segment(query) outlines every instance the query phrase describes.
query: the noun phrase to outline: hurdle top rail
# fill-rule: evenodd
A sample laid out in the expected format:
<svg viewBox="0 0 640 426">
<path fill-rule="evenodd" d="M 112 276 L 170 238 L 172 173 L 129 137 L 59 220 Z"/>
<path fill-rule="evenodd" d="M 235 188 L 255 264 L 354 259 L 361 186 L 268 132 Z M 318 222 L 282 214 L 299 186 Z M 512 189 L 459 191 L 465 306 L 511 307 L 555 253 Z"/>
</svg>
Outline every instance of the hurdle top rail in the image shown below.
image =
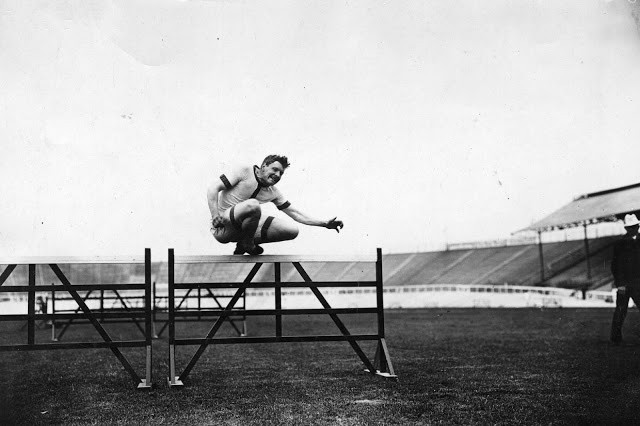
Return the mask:
<svg viewBox="0 0 640 426">
<path fill-rule="evenodd" d="M 218 263 L 308 263 L 316 262 L 317 263 L 334 262 L 377 262 L 377 255 L 262 255 L 254 256 L 222 255 L 183 255 L 174 257 L 174 263 L 179 264 Z"/>
<path fill-rule="evenodd" d="M 0 265 L 5 265 L 14 264 L 18 265 L 35 264 L 39 265 L 48 264 L 141 264 L 145 263 L 145 255 L 139 256 L 132 255 L 128 256 L 85 256 L 81 257 L 77 256 L 26 256 L 4 257 L 0 257 Z"/>
</svg>

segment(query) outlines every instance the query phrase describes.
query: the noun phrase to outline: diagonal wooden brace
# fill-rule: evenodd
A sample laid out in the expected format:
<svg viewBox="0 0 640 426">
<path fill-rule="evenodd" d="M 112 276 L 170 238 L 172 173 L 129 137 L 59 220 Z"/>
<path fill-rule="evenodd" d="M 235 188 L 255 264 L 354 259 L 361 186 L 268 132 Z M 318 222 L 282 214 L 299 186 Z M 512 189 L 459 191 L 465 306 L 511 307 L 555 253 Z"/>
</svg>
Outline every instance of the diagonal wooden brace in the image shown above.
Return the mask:
<svg viewBox="0 0 640 426">
<path fill-rule="evenodd" d="M 66 331 L 74 321 L 74 318 L 70 318 L 65 324 L 61 330 L 58 334 L 53 340 L 57 341 L 61 340 Z M 89 290 L 82 299 L 85 301 L 89 298 L 93 291 L 94 290 Z M 81 310 L 80 306 L 79 306 L 75 309 L 74 314 L 79 312 Z"/>
<path fill-rule="evenodd" d="M 126 312 L 131 312 L 131 310 L 124 299 L 121 296 L 116 290 L 113 290 L 114 293 L 119 300 L 123 307 Z M 130 317 L 134 323 L 144 336 L 146 336 L 145 331 L 140 325 L 135 316 Z"/>
<path fill-rule="evenodd" d="M 348 342 L 370 372 L 375 373 L 375 368 L 371 362 L 355 340 L 349 339 Z M 350 334 L 346 327 L 336 314 L 329 314 L 333 321 L 344 336 L 348 337 Z M 317 287 L 310 286 L 310 288 L 325 309 L 331 309 L 331 307 Z M 293 262 L 294 266 L 306 283 L 312 283 L 312 280 L 306 272 L 298 262 Z"/>
<path fill-rule="evenodd" d="M 236 332 L 239 336 L 243 336 L 243 331 L 238 328 L 235 323 L 235 320 L 229 316 L 230 317 L 227 317 L 228 322 Z M 217 297 L 211 290 L 212 289 L 206 288 L 207 291 L 210 296 L 215 302 L 217 304 L 218 308 L 223 309 L 223 308 L 219 301 Z"/>
<path fill-rule="evenodd" d="M 87 306 L 82 298 L 78 294 L 57 264 L 49 264 L 50 267 L 66 289 L 83 311 L 105 342 L 113 342 L 109 335 L 95 317 L 92 311 Z M 110 346 L 110 349 L 121 363 L 125 369 L 137 383 L 141 383 L 142 379 L 138 375 L 128 361 L 121 352 L 117 346 Z"/>
<path fill-rule="evenodd" d="M 18 265 L 14 264 L 9 264 L 11 265 L 7 265 L 7 266 L 0 276 L 0 286 L 4 284 L 4 283 L 11 274 L 16 267 Z"/>
<path fill-rule="evenodd" d="M 245 285 L 239 286 L 236 292 L 225 308 L 221 313 L 222 314 L 216 321 L 208 333 L 206 337 L 207 340 L 200 346 L 188 364 L 178 378 L 179 381 L 183 381 L 188 375 L 209 344 L 211 339 L 213 338 L 226 318 L 224 312 L 231 313 L 231 311 L 246 289 L 246 285 L 251 282 L 262 265 L 262 263 L 256 263 L 248 275 L 243 282 Z"/>
</svg>

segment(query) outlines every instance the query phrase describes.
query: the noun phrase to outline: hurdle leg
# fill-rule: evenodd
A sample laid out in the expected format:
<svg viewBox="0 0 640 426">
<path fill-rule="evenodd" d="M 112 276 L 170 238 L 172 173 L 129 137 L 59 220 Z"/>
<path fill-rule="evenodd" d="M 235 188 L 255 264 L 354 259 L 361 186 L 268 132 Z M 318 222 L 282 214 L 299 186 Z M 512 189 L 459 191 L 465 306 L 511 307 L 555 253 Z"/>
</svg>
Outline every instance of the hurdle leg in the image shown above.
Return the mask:
<svg viewBox="0 0 640 426">
<path fill-rule="evenodd" d="M 145 251 L 145 292 L 144 296 L 145 310 L 145 325 L 144 332 L 146 343 L 146 352 L 145 377 L 138 385 L 137 389 L 151 389 L 152 385 L 152 327 L 153 321 L 152 308 L 153 310 L 152 301 L 151 272 L 151 255 L 150 250 L 148 247 Z M 121 301 L 124 305 L 124 301 L 121 298 Z M 120 299 L 120 295 L 116 292 L 116 293 Z"/>
<path fill-rule="evenodd" d="M 274 275 L 276 286 L 274 289 L 275 303 L 275 310 L 282 310 L 282 297 L 281 286 L 277 285 L 282 282 L 281 275 L 281 263 L 274 263 Z M 275 333 L 277 337 L 282 337 L 282 314 L 276 314 L 275 319 Z"/>
<path fill-rule="evenodd" d="M 243 314 L 242 319 L 242 332 L 240 333 L 240 337 L 246 337 L 247 335 L 247 319 L 246 314 Z M 246 310 L 246 292 L 244 292 L 242 296 L 242 308 L 241 308 L 243 311 Z"/>
<path fill-rule="evenodd" d="M 381 338 L 378 342 L 374 360 L 375 374 L 383 377 L 388 378 L 397 379 L 397 375 L 395 375 L 394 369 L 391 361 L 385 339 Z M 368 369 L 364 371 L 370 372 Z"/>
<path fill-rule="evenodd" d="M 170 374 L 167 380 L 169 387 L 183 386 L 183 382 L 176 376 L 175 361 L 175 299 L 174 282 L 175 278 L 174 267 L 174 250 L 169 248 L 168 255 L 168 320 L 165 326 L 168 324 L 169 332 L 169 364 Z M 185 300 L 184 297 L 181 302 Z"/>
<path fill-rule="evenodd" d="M 153 339 L 158 339 L 159 337 L 159 336 L 156 330 L 155 320 L 153 321 L 152 322 L 152 333 Z M 154 312 L 154 316 L 155 318 L 155 314 Z"/>
<path fill-rule="evenodd" d="M 158 339 L 159 337 L 157 332 L 155 323 L 156 321 L 156 309 L 157 305 L 156 290 L 156 281 L 153 281 L 152 286 L 152 303 L 151 307 L 152 311 L 152 318 L 151 322 L 152 332 L 152 338 L 154 339 Z"/>
<path fill-rule="evenodd" d="M 28 264 L 28 283 L 29 287 L 28 300 L 28 344 L 31 345 L 35 343 L 35 295 L 36 265 L 32 264 Z"/>
<path fill-rule="evenodd" d="M 179 378 L 176 374 L 175 363 L 175 345 L 171 344 L 169 347 L 170 374 L 170 376 L 168 379 L 168 385 L 171 387 L 182 386 L 185 384 Z"/>
<path fill-rule="evenodd" d="M 138 385 L 137 389 L 152 389 L 152 349 L 151 345 L 147 345 L 146 348 L 145 376 Z"/>
<path fill-rule="evenodd" d="M 367 371 L 386 378 L 391 378 L 397 380 L 386 343 L 385 336 L 384 311 L 383 294 L 382 252 L 379 247 L 377 250 L 376 273 L 376 289 L 378 332 L 379 339 L 377 345 L 374 361 L 375 371 Z"/>
<path fill-rule="evenodd" d="M 51 292 L 51 311 L 53 315 L 52 319 L 51 320 L 51 340 L 54 341 L 58 341 L 57 337 L 56 336 L 56 332 L 55 311 L 55 292 L 53 289 Z"/>
</svg>

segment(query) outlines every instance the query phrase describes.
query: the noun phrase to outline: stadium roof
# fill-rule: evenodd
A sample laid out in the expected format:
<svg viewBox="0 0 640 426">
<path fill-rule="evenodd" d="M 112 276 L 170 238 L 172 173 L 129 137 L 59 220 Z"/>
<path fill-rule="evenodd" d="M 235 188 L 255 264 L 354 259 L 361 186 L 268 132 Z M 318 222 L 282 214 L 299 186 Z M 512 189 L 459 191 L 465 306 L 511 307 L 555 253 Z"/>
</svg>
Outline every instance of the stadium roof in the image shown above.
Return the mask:
<svg viewBox="0 0 640 426">
<path fill-rule="evenodd" d="M 578 196 L 573 201 L 557 210 L 541 220 L 515 232 L 534 231 L 548 231 L 573 227 L 585 224 L 616 221 L 622 218 L 626 213 L 640 213 L 640 183 Z"/>
</svg>

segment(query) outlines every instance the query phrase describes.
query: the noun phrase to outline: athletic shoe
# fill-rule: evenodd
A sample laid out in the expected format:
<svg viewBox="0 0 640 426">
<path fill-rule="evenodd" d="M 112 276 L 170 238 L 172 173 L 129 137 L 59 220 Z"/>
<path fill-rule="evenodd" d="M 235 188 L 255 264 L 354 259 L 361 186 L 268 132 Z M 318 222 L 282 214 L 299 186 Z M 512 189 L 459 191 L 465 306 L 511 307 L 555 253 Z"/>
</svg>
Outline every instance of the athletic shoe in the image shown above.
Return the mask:
<svg viewBox="0 0 640 426">
<path fill-rule="evenodd" d="M 239 242 L 238 242 L 235 249 L 233 253 L 235 255 L 243 255 L 245 252 L 243 245 Z"/>
<path fill-rule="evenodd" d="M 264 251 L 264 249 L 260 246 L 256 244 L 253 248 L 249 249 L 250 248 L 245 248 L 245 251 L 250 255 L 261 255 Z"/>
<path fill-rule="evenodd" d="M 233 254 L 236 255 L 242 255 L 246 253 L 250 255 L 259 255 L 263 253 L 264 249 L 260 246 L 256 244 L 253 248 L 247 248 L 242 242 L 238 242 L 235 249 Z"/>
</svg>

